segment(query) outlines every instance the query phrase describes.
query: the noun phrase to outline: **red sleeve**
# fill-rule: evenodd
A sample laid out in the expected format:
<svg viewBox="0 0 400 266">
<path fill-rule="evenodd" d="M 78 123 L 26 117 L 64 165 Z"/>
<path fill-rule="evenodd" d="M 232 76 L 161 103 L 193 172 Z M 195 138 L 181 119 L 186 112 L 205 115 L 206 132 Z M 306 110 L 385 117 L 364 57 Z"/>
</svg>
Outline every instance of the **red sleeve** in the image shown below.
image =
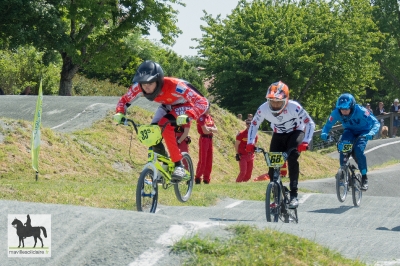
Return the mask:
<svg viewBox="0 0 400 266">
<path fill-rule="evenodd" d="M 134 84 L 130 86 L 126 94 L 121 97 L 117 105 L 116 109 L 116 113 L 126 113 L 126 104 L 131 102 L 141 94 L 143 94 L 139 86 L 139 84 Z"/>
<path fill-rule="evenodd" d="M 184 86 L 185 88 L 185 92 L 183 93 L 183 97 L 189 102 L 193 105 L 193 108 L 186 111 L 186 115 L 196 120 L 203 114 L 204 114 L 207 109 L 209 105 L 208 101 L 206 98 L 199 94 L 194 90 L 189 87 L 185 84 L 185 83 L 181 82 L 177 85 L 180 86 Z"/>
</svg>

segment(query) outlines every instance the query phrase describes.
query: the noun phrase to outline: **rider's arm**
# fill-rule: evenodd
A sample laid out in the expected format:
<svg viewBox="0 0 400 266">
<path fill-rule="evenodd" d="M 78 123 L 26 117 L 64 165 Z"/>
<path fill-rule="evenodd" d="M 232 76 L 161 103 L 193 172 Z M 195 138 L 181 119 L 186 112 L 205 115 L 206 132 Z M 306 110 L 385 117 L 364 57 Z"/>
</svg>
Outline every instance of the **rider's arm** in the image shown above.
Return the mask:
<svg viewBox="0 0 400 266">
<path fill-rule="evenodd" d="M 139 86 L 141 86 L 140 85 L 136 83 L 132 85 L 131 85 L 128 90 L 126 94 L 121 97 L 117 105 L 116 109 L 116 113 L 121 113 L 126 114 L 126 109 L 129 107 L 130 103 L 134 101 L 135 99 L 143 94 Z"/>
<path fill-rule="evenodd" d="M 268 106 L 266 105 L 269 103 L 263 103 L 258 109 L 256 113 L 248 130 L 248 137 L 247 144 L 253 144 L 253 146 L 256 142 L 256 138 L 257 134 L 260 124 L 264 121 Z"/>
<path fill-rule="evenodd" d="M 375 116 L 371 115 L 370 114 L 367 118 L 370 124 L 372 124 L 372 129 L 371 127 L 370 132 L 374 134 L 374 135 L 377 134 L 380 128 L 380 123 Z"/>
<path fill-rule="evenodd" d="M 303 142 L 310 143 L 311 140 L 314 133 L 315 128 L 315 124 L 313 120 L 305 110 L 303 109 L 302 121 L 305 125 L 305 135 L 303 141 Z"/>
<path fill-rule="evenodd" d="M 322 133 L 324 133 L 328 134 L 329 132 L 333 126 L 338 120 L 338 117 L 341 115 L 337 112 L 341 112 L 339 110 L 335 109 L 331 112 L 331 113 L 328 119 L 322 130 Z"/>
<path fill-rule="evenodd" d="M 197 120 L 201 115 L 205 113 L 208 108 L 209 104 L 208 100 L 197 92 L 185 84 L 184 82 L 180 81 L 177 85 L 177 89 L 179 86 L 179 91 L 183 91 L 182 95 L 185 100 L 193 104 L 193 108 L 190 109 L 185 111 L 185 114 L 189 116 L 191 118 L 195 120 Z"/>
</svg>

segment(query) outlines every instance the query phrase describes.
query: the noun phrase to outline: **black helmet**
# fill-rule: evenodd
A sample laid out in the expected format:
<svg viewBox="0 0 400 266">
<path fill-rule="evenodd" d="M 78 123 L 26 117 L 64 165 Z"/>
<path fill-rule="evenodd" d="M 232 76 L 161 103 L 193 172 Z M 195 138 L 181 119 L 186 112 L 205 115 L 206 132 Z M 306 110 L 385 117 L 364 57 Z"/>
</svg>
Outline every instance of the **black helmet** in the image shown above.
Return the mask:
<svg viewBox="0 0 400 266">
<path fill-rule="evenodd" d="M 156 82 L 156 88 L 153 93 L 149 94 L 145 93 L 142 88 L 141 88 L 144 94 L 144 95 L 148 100 L 153 101 L 159 94 L 160 93 L 164 83 L 164 74 L 162 69 L 160 65 L 150 60 L 147 60 L 144 62 L 139 66 L 133 79 L 133 83 L 145 84 L 148 83 Z"/>
</svg>

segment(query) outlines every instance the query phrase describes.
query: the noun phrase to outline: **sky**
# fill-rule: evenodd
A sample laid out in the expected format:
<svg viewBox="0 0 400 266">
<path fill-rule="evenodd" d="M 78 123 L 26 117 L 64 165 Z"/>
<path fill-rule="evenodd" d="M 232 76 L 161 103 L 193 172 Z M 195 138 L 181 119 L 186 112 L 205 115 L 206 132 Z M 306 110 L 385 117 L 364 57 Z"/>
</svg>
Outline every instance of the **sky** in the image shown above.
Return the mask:
<svg viewBox="0 0 400 266">
<path fill-rule="evenodd" d="M 219 14 L 221 14 L 221 18 L 225 18 L 227 15 L 232 13 L 232 11 L 240 0 L 181 0 L 186 4 L 186 8 L 178 5 L 174 8 L 178 8 L 179 13 L 177 17 L 178 21 L 177 26 L 184 32 L 177 38 L 174 46 L 170 47 L 171 49 L 181 56 L 192 56 L 197 55 L 197 51 L 194 49 L 189 49 L 190 46 L 197 46 L 198 42 L 190 40 L 193 38 L 201 38 L 202 32 L 200 29 L 200 25 L 207 25 L 200 18 L 204 16 L 203 9 L 214 18 Z M 159 41 L 161 36 L 153 26 L 150 31 L 149 39 Z"/>
</svg>

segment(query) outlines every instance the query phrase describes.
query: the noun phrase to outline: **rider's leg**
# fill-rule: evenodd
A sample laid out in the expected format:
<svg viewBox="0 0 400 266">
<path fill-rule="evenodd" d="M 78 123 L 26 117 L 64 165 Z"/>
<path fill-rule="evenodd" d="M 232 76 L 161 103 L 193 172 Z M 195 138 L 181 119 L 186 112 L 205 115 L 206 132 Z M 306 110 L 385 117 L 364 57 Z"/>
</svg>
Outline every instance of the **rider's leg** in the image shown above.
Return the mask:
<svg viewBox="0 0 400 266">
<path fill-rule="evenodd" d="M 169 152 L 171 160 L 175 163 L 175 169 L 173 173 L 172 172 L 172 177 L 177 180 L 182 179 L 185 175 L 185 171 L 182 162 L 181 163 L 182 156 L 178 147 L 175 136 L 174 125 L 168 124 L 167 123 L 162 134 Z M 171 119 L 169 114 L 167 114 L 167 115 L 160 119 L 159 123 L 158 124 L 162 127 Z"/>
<path fill-rule="evenodd" d="M 355 139 L 355 135 L 349 130 L 344 130 L 344 132 L 342 134 L 341 139 L 339 143 L 339 152 L 340 150 L 341 152 L 340 147 L 341 143 L 353 143 L 354 139 Z M 340 152 L 340 166 L 346 165 L 345 164 L 346 162 L 344 160 L 345 156 Z"/>
<path fill-rule="evenodd" d="M 367 191 L 368 187 L 367 170 L 367 161 L 364 152 L 365 149 L 368 141 L 364 138 L 361 138 L 355 143 L 353 148 L 354 154 L 357 160 L 356 160 L 362 176 L 362 189 Z"/>
</svg>

